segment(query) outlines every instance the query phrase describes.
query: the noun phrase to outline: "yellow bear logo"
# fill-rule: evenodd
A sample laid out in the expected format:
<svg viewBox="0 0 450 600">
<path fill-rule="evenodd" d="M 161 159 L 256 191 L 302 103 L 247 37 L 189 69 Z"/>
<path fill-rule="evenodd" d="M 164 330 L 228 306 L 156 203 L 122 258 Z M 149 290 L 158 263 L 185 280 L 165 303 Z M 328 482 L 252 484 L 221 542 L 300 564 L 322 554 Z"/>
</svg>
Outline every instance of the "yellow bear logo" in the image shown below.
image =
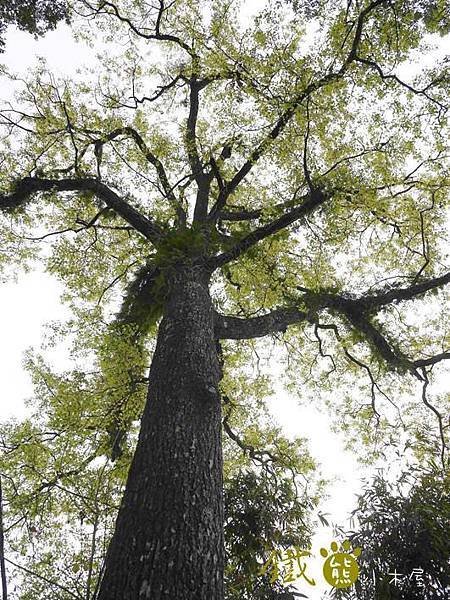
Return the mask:
<svg viewBox="0 0 450 600">
<path fill-rule="evenodd" d="M 324 548 L 320 548 L 320 553 L 326 560 L 323 566 L 323 574 L 327 582 L 334 587 L 339 589 L 348 588 L 358 579 L 359 569 L 356 559 L 361 553 L 361 548 L 356 548 L 350 552 L 351 544 L 346 539 L 343 543 L 340 552 L 338 544 L 334 541 L 329 545 L 332 552 L 330 557 L 328 551 Z"/>
</svg>

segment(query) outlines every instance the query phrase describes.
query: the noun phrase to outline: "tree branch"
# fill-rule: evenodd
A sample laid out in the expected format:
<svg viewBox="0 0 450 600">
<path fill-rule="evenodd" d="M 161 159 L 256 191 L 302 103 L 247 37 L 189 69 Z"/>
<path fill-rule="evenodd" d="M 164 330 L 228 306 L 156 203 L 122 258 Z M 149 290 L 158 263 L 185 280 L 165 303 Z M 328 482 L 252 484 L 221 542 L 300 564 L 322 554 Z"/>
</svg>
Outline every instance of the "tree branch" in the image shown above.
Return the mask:
<svg viewBox="0 0 450 600">
<path fill-rule="evenodd" d="M 154 102 L 159 98 L 167 91 L 171 89 L 176 86 L 179 81 L 185 81 L 181 74 L 179 74 L 171 80 L 168 84 L 162 84 L 157 87 L 157 91 L 151 96 L 142 96 L 138 98 L 135 93 L 135 86 L 134 77 L 133 75 L 132 88 L 132 95 L 130 99 L 134 100 L 135 104 L 134 106 L 130 106 L 125 104 L 121 104 L 122 107 L 137 108 L 139 104 L 143 104 L 146 102 Z"/>
<path fill-rule="evenodd" d="M 316 81 L 309 84 L 294 98 L 288 107 L 278 119 L 274 126 L 269 133 L 252 151 L 246 161 L 226 186 L 227 190 L 227 196 L 231 195 L 257 162 L 265 153 L 272 143 L 281 134 L 304 100 L 308 98 L 316 91 L 327 85 L 331 82 L 341 79 L 345 74 L 349 66 L 357 59 L 357 50 L 360 44 L 365 20 L 372 11 L 379 6 L 388 2 L 388 0 L 374 0 L 361 12 L 357 21 L 357 25 L 351 49 L 346 59 L 338 71 L 329 73 L 325 75 Z"/>
<path fill-rule="evenodd" d="M 64 179 L 42 179 L 30 177 L 26 177 L 17 182 L 11 194 L 0 194 L 0 209 L 13 209 L 22 205 L 34 194 L 38 192 L 50 192 L 54 191 L 61 192 L 68 191 L 91 192 L 95 195 L 133 227 L 137 231 L 154 243 L 160 241 L 163 235 L 162 230 L 158 224 L 143 215 L 107 186 L 96 179 L 90 178 Z"/>
<path fill-rule="evenodd" d="M 196 131 L 199 108 L 199 95 L 202 88 L 202 84 L 198 82 L 197 78 L 194 74 L 190 81 L 190 95 L 189 102 L 190 108 L 185 131 L 185 144 L 189 162 L 193 175 L 198 187 L 198 189 L 193 218 L 194 222 L 202 222 L 207 218 L 209 190 L 212 177 L 205 174 L 200 158 L 197 145 L 197 135 Z"/>
<path fill-rule="evenodd" d="M 394 81 L 411 92 L 416 95 L 422 95 L 435 104 L 444 111 L 446 111 L 448 107 L 447 107 L 427 93 L 429 89 L 438 83 L 445 80 L 445 75 L 440 76 L 422 89 L 417 89 L 402 80 L 396 74 L 385 74 L 380 66 L 375 61 L 356 55 L 355 57 L 355 61 L 368 67 L 376 71 L 383 81 Z"/>
<path fill-rule="evenodd" d="M 306 311 L 293 307 L 279 308 L 260 317 L 246 318 L 229 317 L 215 312 L 215 330 L 217 338 L 226 339 L 248 339 L 263 336 L 285 330 L 288 326 L 305 321 L 317 324 L 317 312 L 331 309 L 345 318 L 364 338 L 392 369 L 402 372 L 409 372 L 420 379 L 417 369 L 433 365 L 450 358 L 450 352 L 446 351 L 430 357 L 419 359 L 412 359 L 390 342 L 371 320 L 371 314 L 375 308 L 377 313 L 384 306 L 394 302 L 413 299 L 450 282 L 450 273 L 445 276 L 429 279 L 419 284 L 376 295 L 351 298 L 336 294 L 313 292 L 304 288 L 299 288 L 304 294 L 298 302 L 306 307 Z"/>
<path fill-rule="evenodd" d="M 428 374 L 424 366 L 421 370 L 422 374 L 421 378 L 423 382 L 422 389 L 422 401 L 426 407 L 434 413 L 437 418 L 438 422 L 441 445 L 441 451 L 440 455 L 441 461 L 444 471 L 446 470 L 445 457 L 445 452 L 447 448 L 444 431 L 444 427 L 443 420 L 441 413 L 429 402 L 427 395 L 427 388 L 429 384 Z"/>
<path fill-rule="evenodd" d="M 78 228 L 70 227 L 59 230 L 49 232 L 40 236 L 21 236 L 12 232 L 14 236 L 23 239 L 33 241 L 42 241 L 50 237 L 61 235 L 65 233 L 72 232 L 77 234 L 92 228 L 95 230 L 99 229 L 122 230 L 129 231 L 135 229 L 128 226 L 108 226 L 96 225 L 97 220 L 107 211 L 111 209 L 106 208 L 102 208 L 90 221 L 86 221 L 78 217 L 75 222 L 82 226 Z"/>
<path fill-rule="evenodd" d="M 97 8 L 93 7 L 90 3 L 85 1 L 84 4 L 93 10 L 98 14 L 105 8 L 110 8 L 112 12 L 108 11 L 104 11 L 104 13 L 117 17 L 122 22 L 128 25 L 129 28 L 138 36 L 148 40 L 167 41 L 175 43 L 191 55 L 193 55 L 193 50 L 180 38 L 174 35 L 161 33 L 160 27 L 163 14 L 167 9 L 163 0 L 159 0 L 159 7 L 155 25 L 155 33 L 147 33 L 135 26 L 131 20 L 120 13 L 117 7 L 114 3 L 107 1 L 102 1 Z"/>
<path fill-rule="evenodd" d="M 226 316 L 216 312 L 214 316 L 215 322 L 215 334 L 217 339 L 246 339 L 260 337 L 277 332 L 282 332 L 286 331 L 287 326 L 308 320 L 308 313 L 293 308 L 277 309 L 265 315 L 259 317 L 245 318 Z"/>
<path fill-rule="evenodd" d="M 419 368 L 428 366 L 432 366 L 443 360 L 450 360 L 450 352 L 446 351 L 428 358 L 418 359 L 413 362 L 414 367 Z"/>
<path fill-rule="evenodd" d="M 217 214 L 217 219 L 221 221 L 241 221 L 258 219 L 263 215 L 264 209 L 262 208 L 252 209 L 248 209 L 244 207 L 240 207 L 228 205 L 228 210 L 220 210 Z M 298 200 L 305 200 L 308 196 L 306 195 L 300 198 L 296 197 L 299 189 L 297 189 L 293 198 L 277 204 L 273 206 L 273 211 L 278 212 L 284 211 L 287 209 L 294 209 L 298 204 Z"/>
<path fill-rule="evenodd" d="M 233 247 L 229 250 L 209 260 L 209 262 L 213 270 L 237 258 L 256 243 L 285 228 L 304 216 L 308 214 L 327 200 L 328 196 L 316 188 L 313 193 L 303 197 L 305 202 L 280 217 L 263 226 L 259 227 L 242 239 Z"/>
<path fill-rule="evenodd" d="M 174 193 L 173 188 L 170 184 L 164 167 L 161 161 L 148 147 L 141 135 L 133 128 L 129 126 L 125 126 L 113 130 L 109 133 L 104 135 L 92 142 L 97 147 L 98 143 L 102 145 L 117 138 L 121 134 L 132 138 L 147 160 L 154 166 L 165 195 L 176 211 L 179 218 L 183 218 L 184 212 Z M 83 130 L 89 134 L 94 134 L 98 135 L 101 132 L 96 132 L 89 130 Z"/>
<path fill-rule="evenodd" d="M 22 565 L 16 563 L 8 559 L 5 559 L 8 563 L 32 576 L 37 578 L 43 581 L 47 584 L 55 587 L 63 591 L 69 595 L 69 596 L 74 598 L 78 600 L 84 600 L 80 595 L 74 593 L 68 588 L 55 581 L 53 581 L 33 571 Z"/>
<path fill-rule="evenodd" d="M 385 293 L 380 292 L 379 294 L 363 296 L 358 300 L 363 304 L 366 309 L 378 308 L 385 305 L 395 302 L 399 302 L 409 300 L 450 283 L 450 272 L 438 277 L 425 279 L 420 283 L 404 288 L 399 288 L 393 289 Z"/>
<path fill-rule="evenodd" d="M 264 466 L 270 461 L 274 463 L 280 462 L 280 458 L 276 456 L 269 451 L 265 450 L 257 450 L 251 445 L 245 443 L 232 429 L 229 424 L 229 417 L 228 415 L 223 418 L 223 427 L 229 438 L 233 441 L 240 447 L 244 454 L 248 453 L 250 459 Z"/>
</svg>

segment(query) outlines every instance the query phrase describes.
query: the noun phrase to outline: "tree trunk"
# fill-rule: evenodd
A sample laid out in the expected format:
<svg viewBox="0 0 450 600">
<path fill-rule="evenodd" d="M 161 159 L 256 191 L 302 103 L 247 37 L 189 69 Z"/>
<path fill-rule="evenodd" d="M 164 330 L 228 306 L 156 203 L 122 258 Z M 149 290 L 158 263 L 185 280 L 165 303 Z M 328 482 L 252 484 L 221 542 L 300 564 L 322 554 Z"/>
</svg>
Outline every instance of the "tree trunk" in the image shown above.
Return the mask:
<svg viewBox="0 0 450 600">
<path fill-rule="evenodd" d="M 220 369 L 214 337 L 212 305 L 209 293 L 209 278 L 199 268 L 179 268 L 171 280 L 169 295 L 160 327 L 150 373 L 149 393 L 143 415 L 138 443 L 131 466 L 113 538 L 108 551 L 104 575 L 98 596 L 99 600 L 169 599 L 174 600 L 223 600 L 223 515 L 222 482 L 221 408 L 219 389 Z"/>
</svg>

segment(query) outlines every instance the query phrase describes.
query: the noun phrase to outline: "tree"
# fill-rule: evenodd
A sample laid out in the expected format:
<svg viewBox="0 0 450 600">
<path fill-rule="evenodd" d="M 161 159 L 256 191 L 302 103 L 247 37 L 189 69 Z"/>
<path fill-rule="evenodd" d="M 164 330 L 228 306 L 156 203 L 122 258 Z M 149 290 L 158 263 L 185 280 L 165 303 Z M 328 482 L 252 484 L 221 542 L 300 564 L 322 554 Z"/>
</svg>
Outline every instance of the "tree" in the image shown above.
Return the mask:
<svg viewBox="0 0 450 600">
<path fill-rule="evenodd" d="M 66 3 L 53 0 L 0 0 L 0 51 L 3 51 L 4 41 L 2 36 L 7 26 L 11 24 L 15 25 L 20 29 L 25 30 L 36 35 L 42 35 L 47 31 L 55 28 L 60 21 L 68 17 L 67 7 Z"/>
<path fill-rule="evenodd" d="M 426 597 L 432 600 L 446 599 L 450 588 L 449 558 L 450 554 L 448 521 L 450 516 L 449 487 L 448 473 L 444 475 L 436 464 L 427 469 L 415 467 L 404 473 L 395 484 L 388 481 L 385 473 L 379 473 L 360 495 L 354 516 L 358 524 L 357 530 L 350 537 L 352 543 L 364 548 L 360 561 L 361 572 L 367 574 L 357 582 L 352 597 L 360 599 L 370 598 L 400 600 L 404 599 L 412 600 Z M 399 575 L 398 580 L 394 583 L 389 575 L 395 570 Z M 347 594 L 342 597 L 351 597 Z"/>
<path fill-rule="evenodd" d="M 240 472 L 225 487 L 225 521 L 226 565 L 225 580 L 226 598 L 232 600 L 257 598 L 279 600 L 283 593 L 288 594 L 291 586 L 282 581 L 272 580 L 271 573 L 265 572 L 261 567 L 270 557 L 270 549 L 283 549 L 291 547 L 306 548 L 310 546 L 310 529 L 304 520 L 308 512 L 308 505 L 297 500 L 295 489 L 291 484 L 292 478 L 287 477 L 279 478 L 272 470 L 259 476 L 251 471 Z"/>
<path fill-rule="evenodd" d="M 245 382 L 245 367 L 237 370 L 238 361 L 259 348 L 255 340 L 269 336 L 287 352 L 294 382 L 303 392 L 315 384 L 323 397 L 338 385 L 344 401 L 331 407 L 351 423 L 362 442 L 389 440 L 399 422 L 417 430 L 423 414 L 433 414 L 443 464 L 446 445 L 445 398 L 433 389 L 434 373 L 449 356 L 444 293 L 450 277 L 446 261 L 446 76 L 442 64 L 422 68 L 417 76 L 402 77 L 400 67 L 435 36 L 448 32 L 444 3 L 385 0 L 315 3 L 313 12 L 303 11 L 304 3 L 267 2 L 246 29 L 235 2 L 118 2 L 84 0 L 71 3 L 81 34 L 90 37 L 94 26 L 106 32 L 101 74 L 79 82 L 59 81 L 42 66 L 24 86 L 17 105 L 3 107 L 0 119 L 5 131 L 0 203 L 4 229 L 2 262 L 22 265 L 36 254 L 36 241 L 54 240 L 44 258 L 50 271 L 64 280 L 75 319 L 68 328 L 79 365 L 69 374 L 55 374 L 38 358 L 29 361 L 36 380 L 40 417 L 24 426 L 39 452 L 31 456 L 24 433 L 13 429 L 5 443 L 12 453 L 28 453 L 22 482 L 37 503 L 53 497 L 35 493 L 83 480 L 97 509 L 116 497 L 117 489 L 99 484 L 107 472 L 119 482 L 131 464 L 98 589 L 98 600 L 177 597 L 221 600 L 224 596 L 222 405 L 237 405 L 241 389 L 248 400 L 239 418 L 247 419 L 264 394 L 260 380 Z M 248 424 L 242 446 L 255 449 L 254 441 L 280 444 Z M 394 386 L 420 399 L 403 405 L 387 392 Z M 36 491 L 36 473 L 51 463 L 55 474 Z M 407 323 L 410 306 L 422 309 L 422 322 Z M 369 394 L 369 403 L 353 392 L 360 377 Z M 96 553 L 93 548 L 87 571 L 92 577 Z M 80 467 L 63 469 L 61 456 Z M 152 355 L 148 380 L 145 372 L 148 354 Z M 103 523 L 106 541 L 111 523 Z M 285 440 L 282 455 L 290 454 Z"/>
</svg>

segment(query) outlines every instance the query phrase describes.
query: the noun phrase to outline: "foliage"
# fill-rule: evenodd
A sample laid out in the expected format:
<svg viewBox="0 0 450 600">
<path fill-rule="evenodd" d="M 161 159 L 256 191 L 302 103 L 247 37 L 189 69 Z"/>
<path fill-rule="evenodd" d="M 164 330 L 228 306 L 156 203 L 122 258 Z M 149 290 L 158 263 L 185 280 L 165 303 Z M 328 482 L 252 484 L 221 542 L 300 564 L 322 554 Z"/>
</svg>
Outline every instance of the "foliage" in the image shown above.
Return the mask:
<svg viewBox="0 0 450 600">
<path fill-rule="evenodd" d="M 369 483 L 358 498 L 358 504 L 353 514 L 358 527 L 349 538 L 364 549 L 360 559 L 361 576 L 355 586 L 354 597 L 363 600 L 371 598 L 378 600 L 418 600 L 425 597 L 434 600 L 447 599 L 450 588 L 450 529 L 450 484 L 448 471 L 443 473 L 435 463 L 427 469 L 416 466 L 405 472 L 397 482 L 391 483 L 382 471 Z M 396 571 L 399 575 L 398 581 L 394 583 L 390 574 Z M 349 598 L 353 595 L 343 593 L 335 597 Z"/>
<path fill-rule="evenodd" d="M 285 589 L 280 582 L 271 583 L 267 575 L 260 575 L 262 565 L 267 561 L 271 552 L 275 549 L 295 546 L 307 549 L 310 545 L 310 530 L 304 520 L 310 509 L 309 500 L 298 501 L 292 478 L 278 478 L 276 473 L 262 473 L 258 476 L 254 471 L 242 471 L 225 487 L 225 532 L 228 556 L 226 573 L 227 599 L 277 598 Z"/>
<path fill-rule="evenodd" d="M 4 50 L 4 41 L 2 37 L 6 27 L 11 24 L 15 25 L 20 29 L 24 30 L 36 35 L 42 35 L 47 31 L 55 28 L 60 21 L 68 18 L 67 3 L 53 0 L 0 0 L 0 51 Z"/>
<path fill-rule="evenodd" d="M 448 433 L 443 420 L 449 397 L 434 384 L 445 371 L 450 328 L 445 287 L 448 283 L 448 81 L 445 60 L 425 60 L 448 30 L 445 1 L 381 0 L 246 3 L 186 0 L 168 3 L 74 0 L 72 28 L 79 39 L 102 44 L 90 68 L 70 81 L 52 75 L 43 59 L 23 78 L 2 69 L 2 79 L 16 90 L 15 104 L 0 109 L 2 160 L 0 170 L 1 268 L 23 268 L 38 259 L 65 285 L 65 300 L 72 313 L 66 324 L 53 324 L 48 346 L 70 348 L 72 366 L 59 373 L 44 355 L 29 355 L 28 366 L 36 386 L 28 420 L 4 426 L 1 457 L 9 549 L 29 571 L 16 595 L 21 598 L 42 597 L 45 578 L 54 598 L 65 598 L 61 584 L 79 597 L 93 594 L 134 447 L 148 383 L 147 370 L 174 269 L 182 264 L 212 269 L 211 294 L 217 318 L 224 374 L 221 386 L 226 422 L 224 478 L 227 495 L 228 590 L 231 598 L 285 593 L 254 576 L 269 547 L 309 540 L 313 507 L 322 486 L 313 484 L 309 498 L 295 494 L 302 474 L 312 480 L 315 466 L 302 441 L 289 440 L 270 422 L 265 404 L 274 378 L 273 356 L 284 359 L 287 384 L 303 403 L 325 406 L 365 462 L 381 456 L 403 434 L 415 440 L 418 455 L 433 445 L 444 462 Z M 61 4 L 40 2 L 36 13 L 32 3 L 1 3 L 3 23 L 14 21 L 38 35 L 66 15 Z M 408 510 L 399 498 L 380 489 L 389 509 Z"/>
</svg>

